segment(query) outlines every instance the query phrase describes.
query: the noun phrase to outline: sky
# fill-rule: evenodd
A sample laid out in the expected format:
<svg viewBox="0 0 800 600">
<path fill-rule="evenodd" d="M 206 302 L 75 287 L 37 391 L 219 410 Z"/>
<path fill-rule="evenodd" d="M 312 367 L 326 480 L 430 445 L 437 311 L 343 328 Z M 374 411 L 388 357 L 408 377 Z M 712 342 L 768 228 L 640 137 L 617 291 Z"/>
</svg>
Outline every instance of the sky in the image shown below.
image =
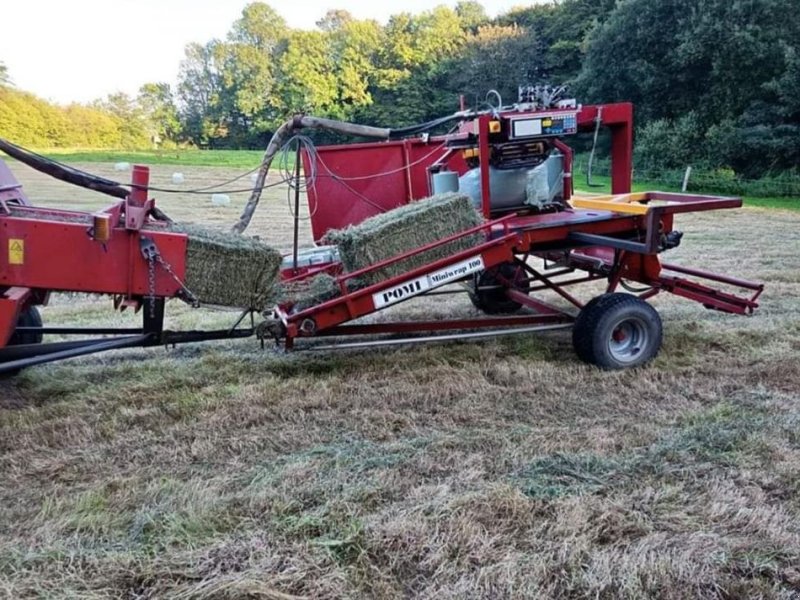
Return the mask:
<svg viewBox="0 0 800 600">
<path fill-rule="evenodd" d="M 238 17 L 248 0 L 25 0 L 6 3 L 0 11 L 0 61 L 6 64 L 12 81 L 18 87 L 58 103 L 87 102 L 121 90 L 134 95 L 142 84 L 148 82 L 166 82 L 175 84 L 185 44 L 224 37 L 231 25 Z M 455 1 L 417 0 L 325 0 L 293 1 L 272 3 L 292 27 L 310 29 L 329 8 L 345 8 L 357 18 L 372 18 L 384 22 L 389 15 L 404 11 L 421 12 L 439 4 L 455 5 Z M 491 17 L 521 4 L 533 4 L 531 0 L 488 0 L 483 3 Z"/>
</svg>

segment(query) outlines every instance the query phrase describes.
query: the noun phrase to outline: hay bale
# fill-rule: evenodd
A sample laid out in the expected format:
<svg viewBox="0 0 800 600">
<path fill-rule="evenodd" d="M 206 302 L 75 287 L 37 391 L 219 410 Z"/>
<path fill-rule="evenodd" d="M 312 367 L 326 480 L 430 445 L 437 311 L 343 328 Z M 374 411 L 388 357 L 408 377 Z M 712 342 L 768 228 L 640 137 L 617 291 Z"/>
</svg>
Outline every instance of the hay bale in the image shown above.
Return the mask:
<svg viewBox="0 0 800 600">
<path fill-rule="evenodd" d="M 340 296 L 341 292 L 337 282 L 336 278 L 326 273 L 320 273 L 312 278 L 281 285 L 281 302 L 292 301 L 292 312 L 298 312 Z"/>
<path fill-rule="evenodd" d="M 280 252 L 256 239 L 233 233 L 225 233 L 191 225 L 171 225 L 172 230 L 184 233 L 188 235 L 185 285 L 204 304 L 263 310 L 276 300 L 278 293 L 279 269 L 283 258 Z"/>
<path fill-rule="evenodd" d="M 352 272 L 479 225 L 483 221 L 481 215 L 474 209 L 468 195 L 449 193 L 416 202 L 370 218 L 355 226 L 328 232 L 325 238 L 331 243 L 337 244 L 345 271 Z M 367 274 L 360 278 L 359 284 L 365 286 L 371 285 L 477 245 L 486 240 L 482 234 L 472 234 Z"/>
</svg>

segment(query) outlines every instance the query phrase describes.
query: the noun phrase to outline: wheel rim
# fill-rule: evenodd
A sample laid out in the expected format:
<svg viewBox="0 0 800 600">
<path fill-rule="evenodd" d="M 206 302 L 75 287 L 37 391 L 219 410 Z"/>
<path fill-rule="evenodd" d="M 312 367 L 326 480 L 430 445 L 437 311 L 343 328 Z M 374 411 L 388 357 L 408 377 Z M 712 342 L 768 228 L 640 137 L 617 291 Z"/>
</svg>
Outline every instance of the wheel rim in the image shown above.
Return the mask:
<svg viewBox="0 0 800 600">
<path fill-rule="evenodd" d="M 649 335 L 648 330 L 645 324 L 641 319 L 635 318 L 629 318 L 621 321 L 614 327 L 608 341 L 608 350 L 612 357 L 619 362 L 624 363 L 631 363 L 641 359 L 649 342 Z"/>
</svg>

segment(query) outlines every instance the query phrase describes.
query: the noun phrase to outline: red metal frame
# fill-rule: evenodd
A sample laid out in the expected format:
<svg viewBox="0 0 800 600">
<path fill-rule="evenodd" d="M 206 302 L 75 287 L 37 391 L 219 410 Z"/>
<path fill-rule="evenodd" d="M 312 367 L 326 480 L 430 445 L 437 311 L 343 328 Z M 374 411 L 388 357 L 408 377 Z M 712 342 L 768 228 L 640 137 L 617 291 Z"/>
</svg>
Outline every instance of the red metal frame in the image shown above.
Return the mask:
<svg viewBox="0 0 800 600">
<path fill-rule="evenodd" d="M 320 241 L 328 230 L 338 229 L 430 195 L 429 167 L 440 163 L 461 175 L 469 169 L 460 152 L 452 152 L 446 142 L 465 140 L 471 131 L 477 135 L 477 144 L 480 156 L 488 156 L 490 147 L 489 124 L 493 117 L 485 113 L 456 134 L 394 141 L 325 146 L 317 148 L 317 178 L 307 191 L 314 240 Z M 594 130 L 598 114 L 602 125 L 611 132 L 612 193 L 625 193 L 631 190 L 632 169 L 633 106 L 629 103 L 581 106 L 577 109 L 547 110 L 548 114 L 577 112 L 578 131 L 589 132 Z M 565 156 L 565 172 L 564 193 L 567 200 L 572 194 L 572 151 L 566 144 L 554 138 L 554 143 Z M 490 218 L 489 162 L 483 159 L 480 163 L 484 217 Z M 302 159 L 306 174 L 311 172 L 311 157 L 303 150 Z M 513 112 L 514 116 L 536 115 L 536 112 L 523 113 Z"/>
<path fill-rule="evenodd" d="M 63 291 L 110 294 L 118 297 L 117 306 L 139 308 L 142 298 L 151 292 L 148 274 L 148 264 L 141 254 L 140 241 L 144 236 L 154 241 L 164 261 L 170 265 L 178 279 L 184 279 L 187 235 L 170 231 L 162 224 L 147 219 L 156 202 L 148 197 L 149 168 L 135 165 L 132 175 L 132 192 L 126 200 L 115 203 L 100 214 L 109 216 L 112 226 L 108 240 L 98 241 L 93 237 L 94 215 L 83 212 L 30 207 L 19 185 L 4 165 L 0 164 L 0 227 L 0 347 L 7 343 L 13 332 L 19 315 L 28 305 L 45 302 L 50 291 Z M 162 269 L 156 269 L 155 296 L 159 298 L 175 297 L 180 289 L 179 283 Z M 12 256 L 10 244 L 18 244 L 19 251 Z"/>
<path fill-rule="evenodd" d="M 710 308 L 740 314 L 751 313 L 763 288 L 762 284 L 669 265 L 662 265 L 657 255 L 661 239 L 672 231 L 674 214 L 740 206 L 739 199 L 654 192 L 643 195 L 643 203 L 657 200 L 671 203 L 654 205 L 644 214 L 629 214 L 606 211 L 567 210 L 562 212 L 519 216 L 512 214 L 353 272 L 339 275 L 336 279 L 342 296 L 294 313 L 290 302 L 276 310 L 286 330 L 285 343 L 291 349 L 296 337 L 404 333 L 461 329 L 477 329 L 571 321 L 574 315 L 527 295 L 530 291 L 552 290 L 580 310 L 584 303 L 563 289 L 568 286 L 604 278 L 609 280 L 607 291 L 612 293 L 623 280 L 641 283 L 651 288 L 641 296 L 650 297 L 661 291 L 667 291 L 699 302 Z M 535 311 L 533 315 L 471 319 L 442 320 L 434 323 L 385 323 L 366 326 L 347 326 L 343 324 L 379 310 L 372 299 L 374 295 L 479 254 L 486 270 L 515 259 L 531 275 L 527 284 L 538 281 L 539 285 L 516 290 L 510 282 L 505 282 L 507 297 Z M 347 282 L 460 238 L 481 232 L 487 237 L 484 243 L 362 289 L 349 290 Z M 744 298 L 715 290 L 698 282 L 662 274 L 662 269 L 743 288 L 755 292 L 750 297 Z M 546 259 L 561 254 L 566 268 L 549 275 L 528 266 L 526 258 L 532 255 Z M 557 281 L 553 277 L 569 274 L 575 270 L 585 271 L 587 276 Z M 603 244 L 588 244 L 584 238 Z"/>
</svg>

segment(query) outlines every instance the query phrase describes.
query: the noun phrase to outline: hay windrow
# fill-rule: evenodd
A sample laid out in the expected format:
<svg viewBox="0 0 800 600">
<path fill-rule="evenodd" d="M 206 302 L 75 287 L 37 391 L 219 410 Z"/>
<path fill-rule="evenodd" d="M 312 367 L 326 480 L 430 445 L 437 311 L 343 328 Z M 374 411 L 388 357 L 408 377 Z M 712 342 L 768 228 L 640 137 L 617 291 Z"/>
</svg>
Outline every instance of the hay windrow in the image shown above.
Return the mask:
<svg viewBox="0 0 800 600">
<path fill-rule="evenodd" d="M 469 198 L 463 194 L 449 193 L 419 201 L 370 218 L 359 224 L 345 229 L 327 232 L 326 239 L 331 243 L 337 244 L 345 271 L 352 272 L 482 224 L 482 218 L 473 207 Z M 475 246 L 484 241 L 483 234 L 472 234 L 374 271 L 360 277 L 360 285 L 372 285 L 434 261 Z"/>
</svg>

